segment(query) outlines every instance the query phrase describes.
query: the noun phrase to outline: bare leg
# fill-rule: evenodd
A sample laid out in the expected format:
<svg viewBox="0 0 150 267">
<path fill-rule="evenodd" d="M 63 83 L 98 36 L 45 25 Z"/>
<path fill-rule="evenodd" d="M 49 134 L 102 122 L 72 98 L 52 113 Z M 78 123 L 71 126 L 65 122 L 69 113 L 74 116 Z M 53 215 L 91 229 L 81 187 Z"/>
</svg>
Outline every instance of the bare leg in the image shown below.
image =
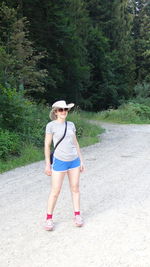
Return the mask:
<svg viewBox="0 0 150 267">
<path fill-rule="evenodd" d="M 61 188 L 63 183 L 64 177 L 66 173 L 64 172 L 58 172 L 52 171 L 52 177 L 51 186 L 51 190 L 48 201 L 48 207 L 47 212 L 48 214 L 52 214 L 56 204 Z"/>
<path fill-rule="evenodd" d="M 67 171 L 69 180 L 70 186 L 70 191 L 71 189 L 73 203 L 74 211 L 80 211 L 80 200 L 79 183 L 80 171 L 80 167 L 79 167 L 71 169 L 72 170 Z"/>
</svg>

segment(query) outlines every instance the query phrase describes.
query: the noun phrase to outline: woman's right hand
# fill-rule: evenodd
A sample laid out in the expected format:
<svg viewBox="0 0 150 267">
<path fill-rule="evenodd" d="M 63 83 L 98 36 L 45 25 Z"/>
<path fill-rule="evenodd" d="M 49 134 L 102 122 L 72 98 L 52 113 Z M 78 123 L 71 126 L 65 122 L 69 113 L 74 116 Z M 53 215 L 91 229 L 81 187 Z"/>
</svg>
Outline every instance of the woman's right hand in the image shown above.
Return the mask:
<svg viewBox="0 0 150 267">
<path fill-rule="evenodd" d="M 45 169 L 45 174 L 49 176 L 51 176 L 52 172 L 50 165 L 51 164 L 46 164 Z"/>
</svg>

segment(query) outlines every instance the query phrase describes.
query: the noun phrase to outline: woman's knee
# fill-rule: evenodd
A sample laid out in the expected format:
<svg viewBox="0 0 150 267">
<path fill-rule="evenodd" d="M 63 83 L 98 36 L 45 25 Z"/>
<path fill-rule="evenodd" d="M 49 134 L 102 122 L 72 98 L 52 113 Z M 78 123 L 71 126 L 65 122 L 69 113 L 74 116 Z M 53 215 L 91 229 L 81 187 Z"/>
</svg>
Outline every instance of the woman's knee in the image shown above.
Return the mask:
<svg viewBox="0 0 150 267">
<path fill-rule="evenodd" d="M 79 193 L 79 185 L 78 184 L 76 185 L 72 185 L 71 187 L 71 191 L 74 193 Z"/>
</svg>

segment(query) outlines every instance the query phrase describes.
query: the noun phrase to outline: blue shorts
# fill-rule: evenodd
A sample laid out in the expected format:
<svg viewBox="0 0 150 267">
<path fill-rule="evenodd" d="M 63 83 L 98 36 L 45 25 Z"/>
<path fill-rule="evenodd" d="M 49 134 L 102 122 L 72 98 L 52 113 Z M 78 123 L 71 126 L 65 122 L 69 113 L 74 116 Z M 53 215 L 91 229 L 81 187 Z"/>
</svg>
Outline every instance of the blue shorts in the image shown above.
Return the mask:
<svg viewBox="0 0 150 267">
<path fill-rule="evenodd" d="M 80 161 L 79 157 L 72 161 L 62 161 L 54 157 L 53 159 L 53 163 L 52 168 L 54 171 L 65 171 L 69 170 L 73 168 L 80 167 Z"/>
</svg>

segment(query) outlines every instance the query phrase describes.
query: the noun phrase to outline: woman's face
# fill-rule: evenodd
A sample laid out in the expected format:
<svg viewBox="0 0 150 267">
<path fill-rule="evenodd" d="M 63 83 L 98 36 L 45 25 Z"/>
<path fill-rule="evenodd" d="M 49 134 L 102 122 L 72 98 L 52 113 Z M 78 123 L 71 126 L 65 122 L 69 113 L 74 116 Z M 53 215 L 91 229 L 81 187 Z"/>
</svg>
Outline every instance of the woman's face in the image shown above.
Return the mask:
<svg viewBox="0 0 150 267">
<path fill-rule="evenodd" d="M 60 118 L 61 119 L 65 119 L 67 117 L 68 113 L 68 108 L 58 108 L 56 111 L 57 119 Z"/>
</svg>

